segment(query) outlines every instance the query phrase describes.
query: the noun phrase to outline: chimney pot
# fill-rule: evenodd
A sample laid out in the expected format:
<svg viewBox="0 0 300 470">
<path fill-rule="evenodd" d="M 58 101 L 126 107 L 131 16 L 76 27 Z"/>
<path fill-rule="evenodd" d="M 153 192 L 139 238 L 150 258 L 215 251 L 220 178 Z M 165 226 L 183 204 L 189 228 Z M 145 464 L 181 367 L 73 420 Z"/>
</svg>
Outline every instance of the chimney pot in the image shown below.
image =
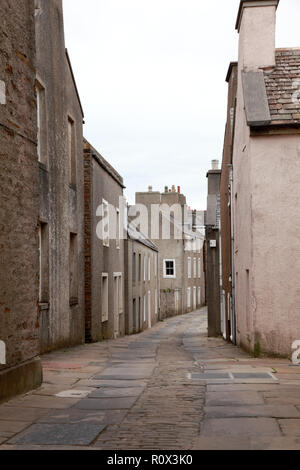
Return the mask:
<svg viewBox="0 0 300 470">
<path fill-rule="evenodd" d="M 149 186 L 148 189 L 149 192 L 152 192 L 153 191 L 153 187 L 151 186 Z"/>
<path fill-rule="evenodd" d="M 181 188 L 182 187 L 178 186 L 178 194 L 181 194 Z"/>
<path fill-rule="evenodd" d="M 165 193 L 168 193 L 169 191 L 169 190 L 168 186 L 165 186 Z"/>
<path fill-rule="evenodd" d="M 217 159 L 213 160 L 212 160 L 211 164 L 212 166 L 212 170 L 219 170 L 219 160 L 215 160 Z"/>
</svg>

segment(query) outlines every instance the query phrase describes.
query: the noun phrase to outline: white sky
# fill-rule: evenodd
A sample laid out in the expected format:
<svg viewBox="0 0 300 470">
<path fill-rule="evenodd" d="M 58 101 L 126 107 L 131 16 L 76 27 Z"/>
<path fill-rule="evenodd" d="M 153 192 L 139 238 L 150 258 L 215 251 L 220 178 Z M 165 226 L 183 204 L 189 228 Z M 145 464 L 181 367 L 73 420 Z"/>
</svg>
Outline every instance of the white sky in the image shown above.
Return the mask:
<svg viewBox="0 0 300 470">
<path fill-rule="evenodd" d="M 225 80 L 229 62 L 237 59 L 238 36 L 235 30 L 235 22 L 240 0 L 84 0 L 63 0 L 64 6 L 66 45 L 69 51 L 85 115 L 84 135 L 90 142 L 116 169 L 123 177 L 127 188 L 125 193 L 130 203 L 134 203 L 135 191 L 146 191 L 150 184 L 154 190 L 164 191 L 164 186 L 180 185 L 191 208 L 205 209 L 207 189 L 206 173 L 212 159 L 222 159 L 222 154 L 226 113 L 227 87 Z M 277 47 L 300 46 L 300 0 L 281 0 L 277 16 Z"/>
</svg>

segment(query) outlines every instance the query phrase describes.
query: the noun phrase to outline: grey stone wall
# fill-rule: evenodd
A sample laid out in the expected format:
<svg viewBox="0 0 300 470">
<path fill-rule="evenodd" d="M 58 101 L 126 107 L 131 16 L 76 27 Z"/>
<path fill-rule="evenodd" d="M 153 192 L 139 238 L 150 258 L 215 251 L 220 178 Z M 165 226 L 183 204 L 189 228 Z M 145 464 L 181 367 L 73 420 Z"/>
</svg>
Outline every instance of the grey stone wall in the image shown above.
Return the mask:
<svg viewBox="0 0 300 470">
<path fill-rule="evenodd" d="M 39 360 L 38 327 L 39 258 L 38 245 L 39 203 L 39 176 L 36 139 L 36 101 L 34 89 L 35 81 L 34 0 L 15 0 L 11 2 L 0 0 L 0 78 L 5 84 L 6 104 L 0 104 L 0 171 L 1 177 L 0 194 L 0 340 L 6 343 L 6 365 L 0 365 L 0 401 L 40 385 L 41 381 L 41 369 Z"/>
</svg>

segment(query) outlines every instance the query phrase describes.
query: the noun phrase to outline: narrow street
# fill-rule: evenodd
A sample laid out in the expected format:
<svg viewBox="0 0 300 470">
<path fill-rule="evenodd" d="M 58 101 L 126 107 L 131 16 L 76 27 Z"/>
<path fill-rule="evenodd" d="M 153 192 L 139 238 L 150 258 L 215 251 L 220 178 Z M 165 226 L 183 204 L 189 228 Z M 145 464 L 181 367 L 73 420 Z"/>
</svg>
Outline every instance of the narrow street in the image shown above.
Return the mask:
<svg viewBox="0 0 300 470">
<path fill-rule="evenodd" d="M 288 360 L 251 358 L 238 348 L 226 343 L 221 339 L 207 339 L 206 309 L 167 320 L 138 335 L 51 353 L 43 357 L 44 383 L 40 389 L 12 400 L 0 406 L 0 449 L 62 449 L 151 450 L 242 449 L 300 449 L 300 368 L 291 365 Z"/>
</svg>

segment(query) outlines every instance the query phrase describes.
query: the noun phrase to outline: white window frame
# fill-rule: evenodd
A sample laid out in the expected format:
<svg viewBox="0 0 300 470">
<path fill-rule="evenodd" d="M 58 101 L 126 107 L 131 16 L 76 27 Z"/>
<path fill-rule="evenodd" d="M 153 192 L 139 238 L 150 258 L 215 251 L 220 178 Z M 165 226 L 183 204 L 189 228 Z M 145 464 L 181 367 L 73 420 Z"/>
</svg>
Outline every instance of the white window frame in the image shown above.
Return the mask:
<svg viewBox="0 0 300 470">
<path fill-rule="evenodd" d="M 158 313 L 158 292 L 156 288 L 155 290 L 155 315 L 159 314 Z"/>
<path fill-rule="evenodd" d="M 198 287 L 198 305 L 202 304 L 201 303 L 201 287 Z"/>
<path fill-rule="evenodd" d="M 103 245 L 104 247 L 108 247 L 110 246 L 109 239 L 109 203 L 104 199 L 102 199 L 103 215 L 104 218 L 107 209 L 107 235 L 104 231 L 104 224 L 102 224 L 102 231 Z"/>
<path fill-rule="evenodd" d="M 151 281 L 151 258 L 149 255 L 148 260 L 148 281 Z"/>
<path fill-rule="evenodd" d="M 174 259 L 164 259 L 163 262 L 163 277 L 166 279 L 175 279 L 176 277 L 176 260 Z M 173 262 L 174 275 L 167 275 L 167 271 L 166 264 L 168 262 Z"/>
<path fill-rule="evenodd" d="M 157 253 L 154 253 L 154 275 L 156 279 L 157 277 Z"/>
<path fill-rule="evenodd" d="M 120 250 L 120 210 L 118 209 L 116 209 L 116 249 L 119 250 Z"/>
<path fill-rule="evenodd" d="M 191 279 L 192 277 L 192 268 L 191 257 L 188 257 L 188 279 Z"/>
<path fill-rule="evenodd" d="M 101 295 L 102 299 L 101 308 L 101 322 L 103 323 L 107 321 L 108 321 L 109 311 L 108 313 L 109 305 L 109 301 L 108 303 L 109 295 L 109 278 L 108 273 L 102 273 L 101 280 L 102 280 L 101 289 Z M 103 291 L 102 293 L 103 286 L 103 278 L 105 278 L 107 279 L 106 288 L 106 294 L 105 297 Z M 105 305 L 106 309 L 105 307 L 106 312 L 103 312 L 104 308 L 104 300 L 106 300 Z"/>
<path fill-rule="evenodd" d="M 143 318 L 144 324 L 146 321 L 146 295 L 144 295 L 144 305 Z"/>
<path fill-rule="evenodd" d="M 123 285 L 122 283 L 123 279 L 123 275 L 120 271 L 119 273 L 114 273 L 113 276 L 115 281 L 116 278 L 117 282 L 117 302 L 116 300 L 117 305 L 116 307 L 118 311 L 118 315 L 119 314 L 123 313 Z"/>
<path fill-rule="evenodd" d="M 198 258 L 198 277 L 200 280 L 201 276 L 201 258 Z"/>
<path fill-rule="evenodd" d="M 144 255 L 144 283 L 146 280 L 146 271 L 147 273 L 146 260 L 147 258 L 145 254 Z"/>
<path fill-rule="evenodd" d="M 191 308 L 191 289 L 189 286 L 187 289 L 187 308 Z"/>
<path fill-rule="evenodd" d="M 197 277 L 197 258 L 194 257 L 193 262 L 193 272 L 194 270 L 193 275 L 194 279 L 198 278 Z"/>
</svg>

